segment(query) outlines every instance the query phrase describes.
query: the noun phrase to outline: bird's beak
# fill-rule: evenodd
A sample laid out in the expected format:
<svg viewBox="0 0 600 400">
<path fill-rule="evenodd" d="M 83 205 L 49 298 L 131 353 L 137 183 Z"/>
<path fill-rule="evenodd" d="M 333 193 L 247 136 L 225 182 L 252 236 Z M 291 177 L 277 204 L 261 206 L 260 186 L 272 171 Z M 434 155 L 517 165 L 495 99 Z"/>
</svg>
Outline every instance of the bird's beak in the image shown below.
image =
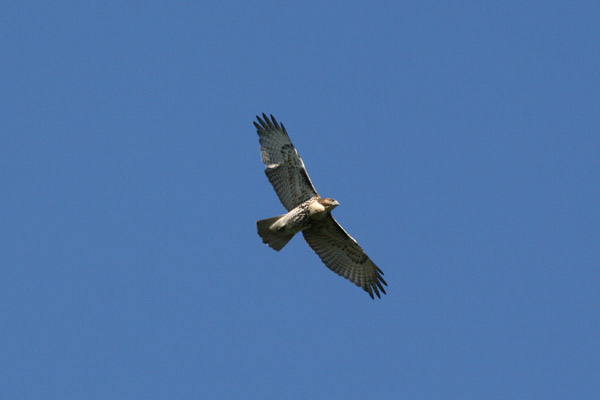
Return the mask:
<svg viewBox="0 0 600 400">
<path fill-rule="evenodd" d="M 336 200 L 334 200 L 333 206 L 338 206 L 341 204 Z"/>
</svg>

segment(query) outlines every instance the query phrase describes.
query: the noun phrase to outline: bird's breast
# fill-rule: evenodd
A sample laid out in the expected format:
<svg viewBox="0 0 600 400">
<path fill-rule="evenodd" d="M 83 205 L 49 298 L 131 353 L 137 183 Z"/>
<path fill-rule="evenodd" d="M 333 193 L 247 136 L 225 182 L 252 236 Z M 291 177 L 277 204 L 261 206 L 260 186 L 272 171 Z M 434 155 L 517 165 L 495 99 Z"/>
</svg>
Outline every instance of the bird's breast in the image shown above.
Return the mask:
<svg viewBox="0 0 600 400">
<path fill-rule="evenodd" d="M 325 212 L 325 207 L 322 205 L 317 201 L 312 201 L 308 206 L 309 215 L 314 216 Z"/>
</svg>

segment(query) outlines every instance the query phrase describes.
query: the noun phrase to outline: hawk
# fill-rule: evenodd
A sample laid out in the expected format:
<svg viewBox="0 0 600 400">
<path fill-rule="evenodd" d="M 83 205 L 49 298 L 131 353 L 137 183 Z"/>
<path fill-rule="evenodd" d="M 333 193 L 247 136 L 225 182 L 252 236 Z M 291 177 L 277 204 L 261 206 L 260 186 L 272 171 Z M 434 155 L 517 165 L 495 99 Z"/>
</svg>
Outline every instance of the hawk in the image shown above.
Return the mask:
<svg viewBox="0 0 600 400">
<path fill-rule="evenodd" d="M 278 123 L 271 114 L 270 119 L 263 113 L 263 120 L 257 115 L 257 122 L 253 122 L 259 137 L 262 161 L 266 166 L 265 172 L 281 202 L 288 212 L 282 215 L 257 221 L 257 229 L 262 241 L 278 252 L 288 243 L 295 234 L 301 231 L 308 244 L 328 268 L 359 286 L 374 299 L 374 294 L 380 299 L 380 292 L 386 294 L 383 285 L 388 286 L 382 277 L 383 273 L 366 254 L 360 246 L 339 224 L 331 215 L 331 211 L 340 204 L 332 198 L 322 198 L 315 189 L 308 175 L 303 162 L 291 141 L 283 124 Z"/>
</svg>

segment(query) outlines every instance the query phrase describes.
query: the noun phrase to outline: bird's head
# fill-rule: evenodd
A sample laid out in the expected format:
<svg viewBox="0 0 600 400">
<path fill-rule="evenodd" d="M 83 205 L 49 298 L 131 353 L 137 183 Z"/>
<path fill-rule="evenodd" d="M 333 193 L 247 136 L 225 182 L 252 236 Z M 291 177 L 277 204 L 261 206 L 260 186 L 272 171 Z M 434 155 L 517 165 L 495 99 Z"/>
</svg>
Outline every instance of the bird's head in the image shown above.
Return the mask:
<svg viewBox="0 0 600 400">
<path fill-rule="evenodd" d="M 335 207 L 339 206 L 339 202 L 337 200 L 330 198 L 325 198 L 320 200 L 320 203 L 325 207 L 326 211 L 330 211 L 334 209 Z"/>
</svg>

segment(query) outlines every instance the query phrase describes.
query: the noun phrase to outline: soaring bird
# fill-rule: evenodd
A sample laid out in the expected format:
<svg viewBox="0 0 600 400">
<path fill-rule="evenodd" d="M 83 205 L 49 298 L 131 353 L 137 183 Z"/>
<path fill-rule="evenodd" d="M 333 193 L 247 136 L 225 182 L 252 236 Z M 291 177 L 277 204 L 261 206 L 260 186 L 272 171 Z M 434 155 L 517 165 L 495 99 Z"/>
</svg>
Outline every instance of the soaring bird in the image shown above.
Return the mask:
<svg viewBox="0 0 600 400">
<path fill-rule="evenodd" d="M 263 118 L 257 117 L 258 123 L 254 122 L 259 138 L 262 161 L 266 166 L 265 172 L 281 202 L 288 212 L 282 215 L 257 221 L 257 229 L 262 241 L 278 252 L 288 243 L 295 234 L 301 231 L 308 244 L 328 268 L 362 288 L 374 299 L 374 294 L 380 299 L 380 292 L 386 294 L 383 285 L 387 286 L 382 272 L 367 255 L 356 241 L 339 224 L 331 215 L 331 211 L 340 204 L 332 198 L 322 198 L 315 189 L 308 175 L 303 162 L 291 141 L 283 124 L 277 122 L 273 116 L 268 117 L 263 113 Z"/>
</svg>

